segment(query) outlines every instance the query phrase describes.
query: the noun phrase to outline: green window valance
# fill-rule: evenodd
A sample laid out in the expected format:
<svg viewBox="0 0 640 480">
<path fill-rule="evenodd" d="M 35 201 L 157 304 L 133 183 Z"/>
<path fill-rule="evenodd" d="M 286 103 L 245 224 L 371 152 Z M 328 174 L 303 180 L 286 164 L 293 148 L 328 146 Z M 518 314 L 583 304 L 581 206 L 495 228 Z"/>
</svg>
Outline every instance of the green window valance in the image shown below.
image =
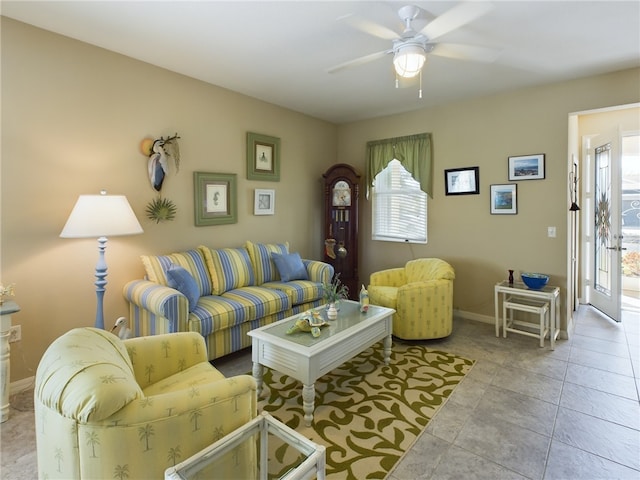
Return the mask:
<svg viewBox="0 0 640 480">
<path fill-rule="evenodd" d="M 413 135 L 367 142 L 366 185 L 366 197 L 369 198 L 369 191 L 372 186 L 376 175 L 386 168 L 387 164 L 394 159 L 398 160 L 420 185 L 422 190 L 432 198 L 433 159 L 431 133 L 422 133 Z"/>
</svg>

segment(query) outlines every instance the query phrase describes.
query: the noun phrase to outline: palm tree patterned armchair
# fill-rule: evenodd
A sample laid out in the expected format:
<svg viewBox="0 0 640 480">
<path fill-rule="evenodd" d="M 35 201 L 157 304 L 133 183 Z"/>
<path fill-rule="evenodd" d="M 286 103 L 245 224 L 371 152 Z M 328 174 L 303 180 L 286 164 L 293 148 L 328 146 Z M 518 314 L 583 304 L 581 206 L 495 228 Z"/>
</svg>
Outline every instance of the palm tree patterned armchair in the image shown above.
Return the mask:
<svg viewBox="0 0 640 480">
<path fill-rule="evenodd" d="M 394 268 L 372 273 L 368 289 L 369 299 L 371 304 L 392 308 L 396 310 L 393 319 L 393 335 L 401 339 L 433 339 L 445 337 L 451 334 L 453 317 L 453 282 L 455 275 L 453 267 L 445 261 L 437 258 L 421 258 L 407 262 L 404 267 Z"/>
<path fill-rule="evenodd" d="M 37 369 L 34 397 L 35 407 L 38 473 L 39 478 L 58 479 L 163 479 L 165 469 L 188 458 L 255 417 L 257 410 L 255 381 L 250 375 L 242 375 L 226 378 L 209 363 L 203 337 L 194 331 L 135 338 L 123 341 L 107 331 L 88 327 L 71 330 L 53 342 L 46 351 Z M 238 464 L 229 463 L 227 472 L 219 472 L 225 477 L 246 478 L 253 476 L 256 462 L 249 460 Z"/>
</svg>

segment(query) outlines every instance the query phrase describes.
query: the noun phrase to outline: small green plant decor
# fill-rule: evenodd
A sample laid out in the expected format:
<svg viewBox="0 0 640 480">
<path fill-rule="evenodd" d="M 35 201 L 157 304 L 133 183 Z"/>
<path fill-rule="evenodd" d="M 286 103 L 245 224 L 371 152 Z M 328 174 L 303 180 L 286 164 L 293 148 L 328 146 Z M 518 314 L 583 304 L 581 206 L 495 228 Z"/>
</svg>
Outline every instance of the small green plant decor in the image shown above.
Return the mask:
<svg viewBox="0 0 640 480">
<path fill-rule="evenodd" d="M 147 218 L 156 222 L 157 223 L 168 221 L 172 221 L 175 217 L 177 210 L 176 206 L 171 200 L 158 196 L 147 205 L 146 210 Z"/>
<path fill-rule="evenodd" d="M 340 272 L 333 277 L 331 282 L 327 284 L 323 282 L 323 297 L 326 303 L 330 304 L 334 304 L 343 299 L 347 299 L 349 294 L 347 286 L 341 283 L 340 279 Z"/>
</svg>

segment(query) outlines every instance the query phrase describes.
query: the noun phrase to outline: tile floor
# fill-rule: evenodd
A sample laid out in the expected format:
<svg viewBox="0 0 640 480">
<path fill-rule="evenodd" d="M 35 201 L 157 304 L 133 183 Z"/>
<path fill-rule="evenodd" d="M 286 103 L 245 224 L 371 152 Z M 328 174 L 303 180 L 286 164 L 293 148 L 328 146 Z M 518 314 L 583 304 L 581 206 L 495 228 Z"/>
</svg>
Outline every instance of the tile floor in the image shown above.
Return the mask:
<svg viewBox="0 0 640 480">
<path fill-rule="evenodd" d="M 473 369 L 391 475 L 392 480 L 443 479 L 640 479 L 640 312 L 625 311 L 621 325 L 613 322 L 590 307 L 581 306 L 578 312 L 575 331 L 570 340 L 558 340 L 555 351 L 537 346 L 537 339 L 513 334 L 506 339 L 495 337 L 493 325 L 475 322 L 456 321 L 453 335 L 444 340 L 431 342 L 431 346 L 477 360 Z"/>
<path fill-rule="evenodd" d="M 591 308 L 582 306 L 578 312 L 575 331 L 570 340 L 559 340 L 554 351 L 538 347 L 536 339 L 513 334 L 506 339 L 495 337 L 493 325 L 463 320 L 455 320 L 453 334 L 446 339 L 427 342 L 430 347 L 438 348 L 477 360 L 476 365 L 390 476 L 388 480 L 449 479 L 542 479 L 584 480 L 607 479 L 640 480 L 640 312 L 626 311 L 621 325 L 611 321 Z M 19 411 L 12 406 L 11 419 L 2 425 L 2 479 L 35 479 L 35 447 L 32 412 Z M 248 372 L 250 368 L 250 353 L 245 351 L 213 363 L 226 375 Z"/>
</svg>

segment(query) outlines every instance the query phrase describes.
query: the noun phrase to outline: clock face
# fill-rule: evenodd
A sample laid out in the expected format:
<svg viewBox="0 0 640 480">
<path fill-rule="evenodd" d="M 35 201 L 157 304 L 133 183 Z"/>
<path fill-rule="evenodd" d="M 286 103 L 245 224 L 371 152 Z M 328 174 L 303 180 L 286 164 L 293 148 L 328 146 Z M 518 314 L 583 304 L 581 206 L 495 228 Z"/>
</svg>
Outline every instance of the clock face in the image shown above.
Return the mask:
<svg viewBox="0 0 640 480">
<path fill-rule="evenodd" d="M 351 190 L 347 182 L 343 181 L 340 181 L 335 184 L 333 191 L 333 206 L 351 206 Z"/>
</svg>

